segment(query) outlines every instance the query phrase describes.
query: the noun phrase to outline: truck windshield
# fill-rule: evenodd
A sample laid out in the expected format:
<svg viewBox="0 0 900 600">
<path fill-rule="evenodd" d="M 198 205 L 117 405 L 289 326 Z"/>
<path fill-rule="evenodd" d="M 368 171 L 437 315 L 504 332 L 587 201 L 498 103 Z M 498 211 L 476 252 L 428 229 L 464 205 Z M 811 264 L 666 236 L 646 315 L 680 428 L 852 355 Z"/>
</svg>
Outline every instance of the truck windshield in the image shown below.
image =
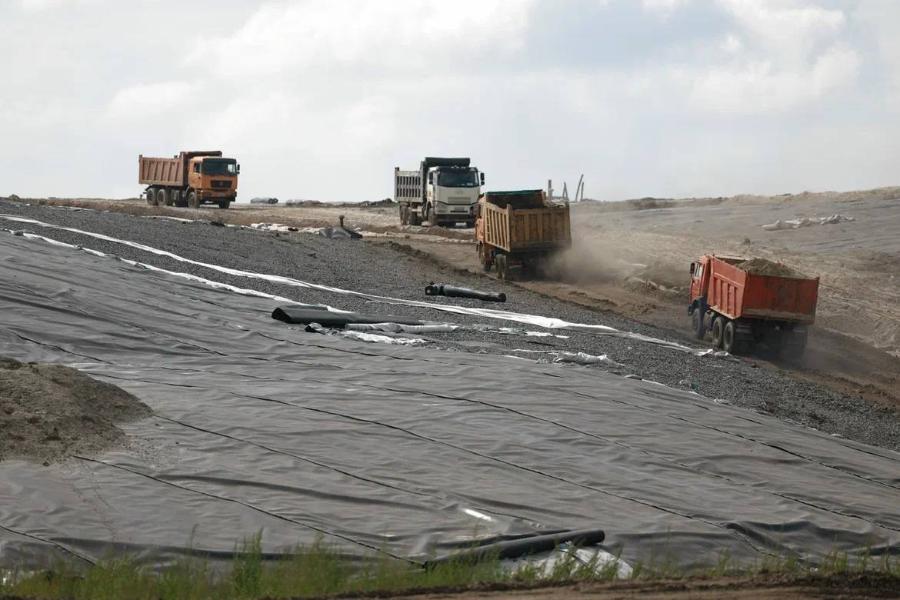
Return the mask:
<svg viewBox="0 0 900 600">
<path fill-rule="evenodd" d="M 438 174 L 438 185 L 444 187 L 478 187 L 477 173 L 473 170 L 441 170 Z"/>
<path fill-rule="evenodd" d="M 202 162 L 202 173 L 208 175 L 236 175 L 237 170 L 236 161 L 232 159 L 204 159 Z"/>
</svg>

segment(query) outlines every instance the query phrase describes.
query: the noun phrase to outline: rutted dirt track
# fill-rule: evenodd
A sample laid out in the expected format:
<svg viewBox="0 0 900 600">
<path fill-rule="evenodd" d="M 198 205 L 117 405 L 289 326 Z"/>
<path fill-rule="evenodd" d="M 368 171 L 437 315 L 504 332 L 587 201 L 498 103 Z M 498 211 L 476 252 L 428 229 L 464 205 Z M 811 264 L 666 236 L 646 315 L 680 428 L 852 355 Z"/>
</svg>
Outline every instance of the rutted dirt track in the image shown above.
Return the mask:
<svg viewBox="0 0 900 600">
<path fill-rule="evenodd" d="M 687 275 L 686 265 L 670 252 L 654 253 L 633 243 L 624 253 L 578 251 L 563 266 L 569 273 L 568 280 L 542 281 L 513 285 L 485 278 L 475 263 L 469 232 L 414 228 L 398 231 L 397 227 L 377 225 L 394 219 L 393 208 L 315 207 L 312 215 L 306 209 L 246 208 L 224 211 L 210 208 L 197 211 L 149 207 L 138 202 L 86 202 L 81 204 L 97 210 L 75 210 L 17 202 L 0 202 L 2 213 L 146 244 L 195 260 L 262 273 L 278 274 L 372 294 L 426 300 L 422 290 L 430 280 L 505 291 L 511 300 L 501 308 L 517 312 L 557 317 L 573 322 L 601 324 L 649 336 L 692 344 L 684 326 L 684 297 L 675 268 Z M 880 372 L 885 387 L 865 388 L 859 383 L 812 371 L 790 374 L 761 360 L 729 360 L 696 356 L 648 343 L 578 331 L 564 331 L 566 337 L 521 338 L 496 331 L 506 324 L 494 322 L 494 330 L 431 336 L 441 346 L 467 352 L 493 352 L 541 358 L 561 351 L 606 355 L 621 365 L 616 370 L 670 385 L 854 439 L 891 448 L 900 448 L 900 423 L 889 384 L 896 383 L 897 359 L 879 351 L 887 367 Z M 187 271 L 199 276 L 297 299 L 302 302 L 332 304 L 339 308 L 479 325 L 486 319 L 444 314 L 432 310 L 372 303 L 362 298 L 295 288 L 232 276 L 75 232 L 7 221 L 1 227 L 22 230 L 175 271 Z M 303 227 L 335 223 L 339 214 L 345 215 L 347 224 L 368 233 L 368 241 L 332 240 L 306 233 L 273 233 L 209 226 L 213 220 L 246 225 L 265 221 Z M 435 298 L 430 301 L 482 306 L 478 301 Z M 608 244 L 630 234 L 616 230 L 601 238 Z M 595 209 L 576 206 L 576 224 L 590 219 L 578 213 Z M 187 222 L 133 215 L 200 220 Z M 879 364 L 864 356 L 862 366 Z M 821 387 L 824 380 L 832 390 Z"/>
</svg>

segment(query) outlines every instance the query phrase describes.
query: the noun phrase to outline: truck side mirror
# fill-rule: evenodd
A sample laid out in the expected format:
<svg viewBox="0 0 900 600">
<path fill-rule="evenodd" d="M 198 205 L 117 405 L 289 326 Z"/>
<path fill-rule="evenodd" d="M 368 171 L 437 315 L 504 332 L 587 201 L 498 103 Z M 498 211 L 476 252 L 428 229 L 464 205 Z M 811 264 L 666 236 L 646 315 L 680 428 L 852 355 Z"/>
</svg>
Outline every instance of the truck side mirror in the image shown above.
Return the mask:
<svg viewBox="0 0 900 600">
<path fill-rule="evenodd" d="M 480 174 L 480 183 L 482 186 L 485 185 L 485 175 L 482 171 Z"/>
<path fill-rule="evenodd" d="M 433 184 L 434 176 L 434 174 L 429 172 L 427 180 L 429 184 Z"/>
<path fill-rule="evenodd" d="M 696 268 L 696 263 L 692 262 L 690 265 L 690 273 L 692 276 L 695 272 Z"/>
<path fill-rule="evenodd" d="M 240 174 L 240 164 L 237 164 L 236 167 L 236 174 Z"/>
</svg>

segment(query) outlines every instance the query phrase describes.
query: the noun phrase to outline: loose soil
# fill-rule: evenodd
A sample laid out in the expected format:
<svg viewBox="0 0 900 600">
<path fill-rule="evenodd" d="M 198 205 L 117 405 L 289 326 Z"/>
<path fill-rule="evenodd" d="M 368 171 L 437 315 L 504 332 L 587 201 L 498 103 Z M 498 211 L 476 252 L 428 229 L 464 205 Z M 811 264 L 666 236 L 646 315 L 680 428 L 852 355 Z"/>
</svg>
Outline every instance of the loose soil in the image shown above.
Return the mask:
<svg viewBox="0 0 900 600">
<path fill-rule="evenodd" d="M 0 359 L 0 460 L 19 458 L 33 460 L 47 464 L 63 459 L 74 454 L 93 453 L 123 442 L 124 433 L 115 425 L 151 415 L 151 410 L 137 398 L 113 385 L 97 381 L 73 368 L 57 365 L 23 363 L 9 359 Z"/>
<path fill-rule="evenodd" d="M 738 263 L 736 266 L 742 270 L 753 275 L 772 276 L 799 279 L 809 278 L 786 265 L 763 258 L 754 258 Z"/>
<path fill-rule="evenodd" d="M 900 593 L 900 579 L 886 575 L 862 574 L 808 578 L 782 577 L 723 578 L 640 582 L 589 583 L 525 590 L 483 590 L 454 593 L 450 592 L 435 592 L 406 596 L 412 600 L 438 600 L 443 599 L 466 600 L 477 598 L 495 600 L 545 600 L 589 598 L 593 600 L 621 600 L 639 597 L 644 600 L 717 600 L 721 598 L 745 600 L 774 598 L 792 600 L 863 598 L 896 598 Z"/>
</svg>

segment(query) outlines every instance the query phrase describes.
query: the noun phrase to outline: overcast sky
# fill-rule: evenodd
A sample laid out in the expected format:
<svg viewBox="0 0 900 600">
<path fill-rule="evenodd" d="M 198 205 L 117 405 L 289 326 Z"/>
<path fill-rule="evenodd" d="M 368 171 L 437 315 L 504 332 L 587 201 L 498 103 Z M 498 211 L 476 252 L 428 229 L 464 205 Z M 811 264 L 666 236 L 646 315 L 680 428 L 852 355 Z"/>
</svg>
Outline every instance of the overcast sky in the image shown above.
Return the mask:
<svg viewBox="0 0 900 600">
<path fill-rule="evenodd" d="M 241 200 L 259 195 L 354 202 L 391 196 L 393 167 L 413 168 L 424 155 L 470 156 L 487 175 L 489 189 L 545 187 L 548 177 L 572 186 L 583 171 L 588 197 L 610 200 L 644 196 L 720 195 L 863 188 L 900 184 L 900 0 L 297 0 L 292 2 L 236 0 L 0 0 L 0 196 L 138 196 L 137 155 L 171 155 L 182 149 L 221 149 L 242 163 Z"/>
</svg>

